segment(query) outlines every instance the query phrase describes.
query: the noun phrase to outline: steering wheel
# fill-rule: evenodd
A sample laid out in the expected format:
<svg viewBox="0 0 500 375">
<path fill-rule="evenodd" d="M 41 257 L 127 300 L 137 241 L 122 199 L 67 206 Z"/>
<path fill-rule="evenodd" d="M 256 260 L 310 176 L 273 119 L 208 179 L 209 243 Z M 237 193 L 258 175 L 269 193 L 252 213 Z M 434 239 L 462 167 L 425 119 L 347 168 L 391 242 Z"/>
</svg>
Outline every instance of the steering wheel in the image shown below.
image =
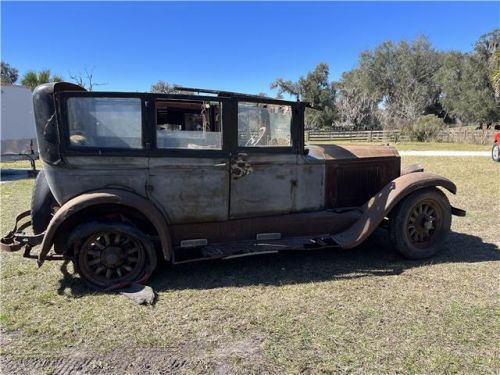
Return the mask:
<svg viewBox="0 0 500 375">
<path fill-rule="evenodd" d="M 245 145 L 246 147 L 250 147 L 258 145 L 262 139 L 266 131 L 266 127 L 261 127 L 256 135 L 251 136 L 251 138 L 247 141 Z"/>
</svg>

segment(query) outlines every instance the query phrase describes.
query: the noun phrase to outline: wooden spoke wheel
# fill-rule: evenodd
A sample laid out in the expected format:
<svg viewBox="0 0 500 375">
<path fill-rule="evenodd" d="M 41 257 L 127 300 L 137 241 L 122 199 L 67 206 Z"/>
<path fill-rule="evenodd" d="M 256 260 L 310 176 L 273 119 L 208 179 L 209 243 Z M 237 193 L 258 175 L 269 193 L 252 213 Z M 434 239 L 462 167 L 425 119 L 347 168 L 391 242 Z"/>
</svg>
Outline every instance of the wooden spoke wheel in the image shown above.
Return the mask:
<svg viewBox="0 0 500 375">
<path fill-rule="evenodd" d="M 412 209 L 408 218 L 407 227 L 407 235 L 412 244 L 418 247 L 427 247 L 436 237 L 435 235 L 439 233 L 439 231 L 443 214 L 440 206 L 433 200 L 425 200 L 417 203 Z"/>
<path fill-rule="evenodd" d="M 105 224 L 96 222 L 84 225 L 78 236 L 80 240 L 75 253 L 74 260 L 76 268 L 81 277 L 91 285 L 99 287 L 108 287 L 131 282 L 138 280 L 145 272 L 148 266 L 150 254 L 147 249 L 152 249 L 151 241 L 140 231 L 134 227 L 126 224 L 118 223 Z"/>
<path fill-rule="evenodd" d="M 396 206 L 391 213 L 389 220 L 389 228 L 391 240 L 398 251 L 407 258 L 414 259 L 426 258 L 432 256 L 440 250 L 443 242 L 450 230 L 451 222 L 451 207 L 447 198 L 441 191 L 436 188 L 430 188 L 417 191 L 411 194 Z"/>
</svg>

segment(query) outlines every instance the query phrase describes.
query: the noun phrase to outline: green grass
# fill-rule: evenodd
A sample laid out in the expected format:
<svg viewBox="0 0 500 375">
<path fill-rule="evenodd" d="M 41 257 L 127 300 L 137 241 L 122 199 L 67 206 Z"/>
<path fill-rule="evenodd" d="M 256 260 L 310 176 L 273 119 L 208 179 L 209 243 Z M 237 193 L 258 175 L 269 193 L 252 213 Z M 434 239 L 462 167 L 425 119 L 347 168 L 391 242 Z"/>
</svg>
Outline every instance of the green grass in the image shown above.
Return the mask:
<svg viewBox="0 0 500 375">
<path fill-rule="evenodd" d="M 458 196 L 450 196 L 452 204 L 467 210 L 467 218 L 454 218 L 452 234 L 441 254 L 427 261 L 405 261 L 389 248 L 385 232 L 381 231 L 360 248 L 347 251 L 319 251 L 165 267 L 153 277 L 151 284 L 158 293 L 158 301 L 154 307 L 137 306 L 120 295 L 88 292 L 76 278 L 62 276 L 59 262 L 48 262 L 38 270 L 34 261 L 25 259 L 18 253 L 0 254 L 1 269 L 0 324 L 6 345 L 2 345 L 3 355 L 19 358 L 55 357 L 99 353 L 122 353 L 126 362 L 128 352 L 138 350 L 164 350 L 186 359 L 197 359 L 185 365 L 194 373 L 213 372 L 220 367 L 228 373 L 394 373 L 417 374 L 446 373 L 499 373 L 500 312 L 499 297 L 500 254 L 497 247 L 500 224 L 500 165 L 487 158 L 403 157 L 403 165 L 420 162 L 430 171 L 451 178 L 458 186 Z M 28 207 L 33 179 L 1 184 L 1 229 L 3 233 L 11 227 L 16 213 Z"/>
<path fill-rule="evenodd" d="M 32 168 L 30 162 L 27 160 L 19 160 L 17 161 L 1 161 L 0 164 L 0 168 L 3 169 L 30 169 Z M 40 160 L 36 160 L 35 163 L 37 169 L 43 168 L 42 167 L 42 163 Z"/>
<path fill-rule="evenodd" d="M 436 143 L 416 142 L 411 143 L 401 143 L 391 144 L 399 150 L 417 150 L 415 151 L 424 150 L 449 150 L 456 151 L 454 150 L 465 151 L 488 151 L 492 149 L 492 144 L 485 145 L 471 144 L 447 143 Z"/>
</svg>

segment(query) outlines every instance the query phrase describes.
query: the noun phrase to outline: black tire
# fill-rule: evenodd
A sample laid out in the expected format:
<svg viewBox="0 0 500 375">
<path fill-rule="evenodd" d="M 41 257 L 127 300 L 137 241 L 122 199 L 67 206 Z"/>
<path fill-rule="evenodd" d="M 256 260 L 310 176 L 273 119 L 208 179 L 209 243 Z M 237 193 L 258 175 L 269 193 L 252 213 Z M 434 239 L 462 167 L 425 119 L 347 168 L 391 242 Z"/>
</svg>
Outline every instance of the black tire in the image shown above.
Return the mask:
<svg viewBox="0 0 500 375">
<path fill-rule="evenodd" d="M 392 212 L 389 218 L 389 231 L 391 240 L 397 251 L 407 258 L 412 259 L 421 259 L 430 257 L 436 254 L 442 247 L 443 242 L 450 231 L 451 223 L 451 206 L 445 194 L 436 188 L 430 188 L 417 191 L 411 194 L 398 204 Z"/>
<path fill-rule="evenodd" d="M 153 272 L 157 264 L 157 259 L 155 250 L 152 240 L 135 226 L 119 222 L 103 222 L 95 221 L 80 225 L 73 230 L 70 236 L 69 245 L 73 252 L 73 261 L 76 271 L 89 286 L 100 289 L 122 287 L 137 281 L 145 281 Z"/>
<path fill-rule="evenodd" d="M 31 215 L 33 232 L 36 234 L 43 233 L 49 224 L 53 214 L 54 208 L 58 206 L 58 205 L 49 187 L 43 169 L 38 174 L 36 178 L 32 193 L 31 204 Z"/>
<path fill-rule="evenodd" d="M 499 143 L 495 143 L 492 148 L 491 155 L 492 155 L 492 159 L 497 162 L 500 162 L 500 148 L 498 144 Z"/>
</svg>

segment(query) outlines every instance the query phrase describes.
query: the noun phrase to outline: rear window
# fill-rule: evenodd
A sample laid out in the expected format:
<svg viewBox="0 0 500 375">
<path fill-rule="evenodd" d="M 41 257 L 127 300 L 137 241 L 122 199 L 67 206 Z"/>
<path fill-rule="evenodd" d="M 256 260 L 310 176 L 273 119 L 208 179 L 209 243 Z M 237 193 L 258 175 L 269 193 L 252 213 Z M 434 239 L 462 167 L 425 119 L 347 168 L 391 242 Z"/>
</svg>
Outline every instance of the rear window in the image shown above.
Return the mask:
<svg viewBox="0 0 500 375">
<path fill-rule="evenodd" d="M 76 147 L 109 148 L 114 148 L 137 149 L 142 148 L 142 119 L 141 98 L 117 98 L 75 97 L 67 98 L 67 110 L 69 134 L 69 139 L 71 146 Z"/>
</svg>

